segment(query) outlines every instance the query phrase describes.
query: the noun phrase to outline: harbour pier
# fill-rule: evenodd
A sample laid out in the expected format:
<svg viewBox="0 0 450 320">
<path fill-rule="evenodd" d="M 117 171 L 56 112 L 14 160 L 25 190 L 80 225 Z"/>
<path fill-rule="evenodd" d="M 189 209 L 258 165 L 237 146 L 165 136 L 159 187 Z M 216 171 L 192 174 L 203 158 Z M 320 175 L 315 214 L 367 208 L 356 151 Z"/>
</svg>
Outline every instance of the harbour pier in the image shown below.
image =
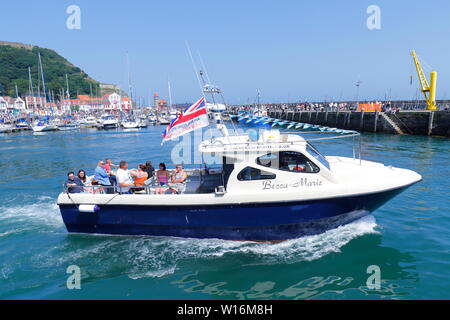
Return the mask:
<svg viewBox="0 0 450 320">
<path fill-rule="evenodd" d="M 446 111 L 408 111 L 386 112 L 373 112 L 335 111 L 268 111 L 267 116 L 271 118 L 331 127 L 348 130 L 355 130 L 361 132 L 422 135 L 450 137 L 450 112 Z"/>
<path fill-rule="evenodd" d="M 436 101 L 437 110 L 428 110 L 423 102 L 413 101 L 391 101 L 377 102 L 379 108 L 368 111 L 361 108 L 361 106 L 375 104 L 369 102 L 361 104 L 355 101 L 330 103 L 326 102 L 309 103 L 269 104 L 257 106 L 244 105 L 231 107 L 231 115 L 246 114 L 250 116 L 264 117 L 274 120 L 267 122 L 294 123 L 300 123 L 363 132 L 397 134 L 450 137 L 450 100 L 445 100 Z M 232 117 L 238 121 L 241 117 Z M 248 123 L 248 119 L 244 121 Z"/>
</svg>

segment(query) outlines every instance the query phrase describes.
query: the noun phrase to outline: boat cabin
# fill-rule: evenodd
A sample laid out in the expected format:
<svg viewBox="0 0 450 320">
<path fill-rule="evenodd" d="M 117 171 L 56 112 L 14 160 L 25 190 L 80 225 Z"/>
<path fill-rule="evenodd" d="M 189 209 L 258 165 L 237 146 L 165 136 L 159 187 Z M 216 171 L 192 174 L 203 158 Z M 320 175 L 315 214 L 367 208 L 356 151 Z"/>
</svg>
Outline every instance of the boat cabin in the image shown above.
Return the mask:
<svg viewBox="0 0 450 320">
<path fill-rule="evenodd" d="M 282 134 L 277 130 L 268 130 L 258 137 L 246 136 L 231 136 L 219 138 L 209 141 L 204 141 L 199 147 L 199 151 L 203 153 L 204 158 L 222 158 L 222 169 L 220 173 L 220 182 L 217 178 L 216 192 L 226 192 L 236 193 L 244 191 L 248 193 L 266 191 L 272 192 L 286 189 L 286 191 L 295 189 L 299 187 L 321 186 L 329 180 L 333 180 L 330 165 L 326 158 L 322 155 L 309 143 L 300 136 L 291 134 Z"/>
</svg>

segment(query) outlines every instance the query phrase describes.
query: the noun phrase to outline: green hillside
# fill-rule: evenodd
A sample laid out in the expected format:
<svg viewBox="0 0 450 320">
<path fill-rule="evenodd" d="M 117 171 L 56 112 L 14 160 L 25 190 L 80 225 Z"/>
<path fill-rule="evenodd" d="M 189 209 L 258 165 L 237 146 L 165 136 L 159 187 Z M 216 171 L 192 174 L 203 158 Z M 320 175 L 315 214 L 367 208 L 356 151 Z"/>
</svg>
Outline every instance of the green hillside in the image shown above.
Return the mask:
<svg viewBox="0 0 450 320">
<path fill-rule="evenodd" d="M 53 90 L 55 96 L 59 97 L 61 89 L 65 90 L 66 84 L 65 75 L 68 73 L 71 96 L 75 97 L 77 93 L 82 94 L 89 94 L 92 86 L 93 93 L 98 92 L 99 83 L 92 79 L 79 68 L 75 66 L 54 51 L 49 49 L 29 46 L 25 47 L 5 45 L 0 45 L 0 95 L 6 95 L 15 96 L 15 83 L 18 87 L 19 95 L 24 95 L 29 93 L 28 67 L 31 67 L 31 72 L 34 90 L 35 94 L 37 92 L 38 78 L 38 52 L 40 52 L 43 66 L 47 90 Z M 42 91 L 42 84 L 40 90 Z"/>
</svg>

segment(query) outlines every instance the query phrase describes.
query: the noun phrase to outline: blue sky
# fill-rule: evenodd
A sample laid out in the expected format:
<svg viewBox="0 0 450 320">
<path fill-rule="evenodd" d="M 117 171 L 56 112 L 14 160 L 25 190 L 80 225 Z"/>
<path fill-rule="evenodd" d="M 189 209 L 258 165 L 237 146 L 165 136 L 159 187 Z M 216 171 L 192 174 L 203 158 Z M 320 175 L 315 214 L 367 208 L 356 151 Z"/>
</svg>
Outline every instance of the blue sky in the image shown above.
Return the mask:
<svg viewBox="0 0 450 320">
<path fill-rule="evenodd" d="M 253 102 L 259 87 L 263 102 L 354 99 L 356 95 L 355 81 L 361 80 L 360 98 L 379 99 L 390 93 L 393 99 L 415 99 L 418 82 L 409 51 L 414 48 L 424 60 L 439 72 L 438 98 L 450 98 L 449 42 L 450 28 L 450 2 L 446 0 L 423 1 L 389 0 L 301 1 L 230 0 L 224 1 L 162 1 L 48 0 L 34 1 L 16 0 L 2 3 L 0 25 L 0 40 L 23 42 L 53 49 L 83 69 L 96 80 L 109 83 L 116 83 L 127 89 L 126 52 L 130 55 L 132 79 L 135 95 L 148 101 L 154 91 L 167 97 L 167 80 L 170 76 L 174 103 L 194 101 L 199 95 L 199 87 L 185 45 L 187 39 L 195 56 L 200 51 L 210 76 L 223 90 L 228 103 L 240 103 Z M 81 30 L 66 29 L 66 8 L 73 3 L 81 8 Z M 370 30 L 366 27 L 367 7 L 374 4 L 381 8 L 381 30 Z M 412 87 L 409 78 L 412 73 L 415 77 Z"/>
</svg>

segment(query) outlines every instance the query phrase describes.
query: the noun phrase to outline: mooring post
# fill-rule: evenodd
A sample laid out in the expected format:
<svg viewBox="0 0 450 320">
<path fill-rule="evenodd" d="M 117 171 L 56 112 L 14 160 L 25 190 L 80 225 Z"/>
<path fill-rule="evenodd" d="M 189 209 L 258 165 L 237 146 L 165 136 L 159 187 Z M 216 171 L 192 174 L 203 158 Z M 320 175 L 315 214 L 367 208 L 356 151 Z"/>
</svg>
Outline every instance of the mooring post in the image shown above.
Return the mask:
<svg viewBox="0 0 450 320">
<path fill-rule="evenodd" d="M 363 127 L 364 115 L 364 110 L 361 110 L 360 123 L 360 129 L 358 130 L 362 131 Z"/>
<path fill-rule="evenodd" d="M 312 113 L 312 111 L 309 111 L 309 123 L 311 123 Z"/>
<path fill-rule="evenodd" d="M 378 117 L 379 116 L 378 114 L 378 110 L 376 110 L 375 113 L 374 129 L 374 133 L 378 132 L 377 131 L 377 127 Z"/>
<path fill-rule="evenodd" d="M 430 111 L 429 115 L 428 132 L 429 137 L 432 133 L 433 127 L 434 115 L 434 111 Z"/>
<path fill-rule="evenodd" d="M 318 111 L 317 109 L 316 114 L 315 124 L 318 124 L 318 120 L 319 110 Z"/>
<path fill-rule="evenodd" d="M 328 117 L 328 110 L 326 110 L 325 117 L 325 125 L 328 125 L 327 119 Z"/>
<path fill-rule="evenodd" d="M 349 112 L 349 117 L 348 115 L 347 123 L 346 127 L 349 128 L 351 127 L 351 119 L 353 112 Z"/>
</svg>

